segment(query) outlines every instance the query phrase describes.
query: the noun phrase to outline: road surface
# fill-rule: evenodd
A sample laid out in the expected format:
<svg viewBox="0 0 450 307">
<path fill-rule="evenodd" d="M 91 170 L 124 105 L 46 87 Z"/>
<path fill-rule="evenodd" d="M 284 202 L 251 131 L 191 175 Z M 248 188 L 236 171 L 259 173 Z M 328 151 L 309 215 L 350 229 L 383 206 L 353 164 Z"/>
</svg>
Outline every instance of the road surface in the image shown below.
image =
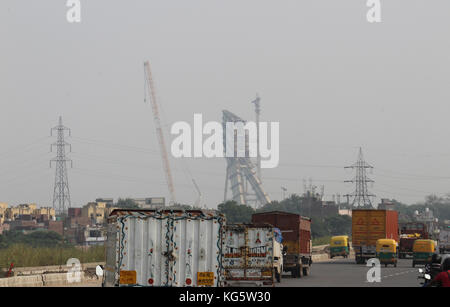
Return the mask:
<svg viewBox="0 0 450 307">
<path fill-rule="evenodd" d="M 340 258 L 335 259 L 323 262 L 319 262 L 313 263 L 310 275 L 300 278 L 293 278 L 289 275 L 283 275 L 281 283 L 276 283 L 275 287 L 420 287 L 420 280 L 416 278 L 419 276 L 418 269 L 424 267 L 419 265 L 414 268 L 411 267 L 412 259 L 399 259 L 396 269 L 391 264 L 387 267 L 381 266 L 381 283 L 371 283 L 367 282 L 367 273 L 370 268 L 364 265 L 356 264 L 354 259 L 350 258 L 346 259 Z M 75 287 L 101 287 L 101 281 L 93 282 L 81 284 L 65 285 Z"/>
<path fill-rule="evenodd" d="M 387 267 L 381 265 L 381 282 L 377 282 L 371 283 L 367 282 L 367 272 L 371 268 L 361 264 L 356 264 L 354 259 L 335 258 L 335 259 L 323 262 L 312 263 L 311 272 L 309 276 L 294 279 L 289 275 L 283 275 L 281 283 L 275 285 L 278 287 L 353 287 L 420 287 L 420 280 L 416 278 L 419 276 L 418 269 L 424 267 L 419 265 L 412 269 L 412 259 L 399 259 L 396 269 L 391 264 Z"/>
</svg>

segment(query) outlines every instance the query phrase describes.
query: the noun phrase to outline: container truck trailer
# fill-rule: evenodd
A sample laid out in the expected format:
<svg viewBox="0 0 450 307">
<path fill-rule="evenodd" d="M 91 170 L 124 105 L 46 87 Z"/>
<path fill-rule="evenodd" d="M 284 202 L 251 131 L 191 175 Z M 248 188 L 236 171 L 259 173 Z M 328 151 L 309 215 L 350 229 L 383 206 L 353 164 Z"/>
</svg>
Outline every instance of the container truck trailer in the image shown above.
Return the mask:
<svg viewBox="0 0 450 307">
<path fill-rule="evenodd" d="M 394 239 L 398 244 L 399 240 L 398 217 L 398 212 L 393 210 L 358 209 L 354 209 L 352 212 L 352 244 L 355 254 L 356 263 L 361 264 L 365 263 L 368 259 L 376 257 L 376 243 L 378 239 Z"/>
<path fill-rule="evenodd" d="M 280 282 L 283 264 L 282 252 L 281 233 L 275 228 L 268 224 L 233 224 L 225 226 L 225 235 L 223 251 L 224 286 L 273 286 L 275 281 Z"/>
<path fill-rule="evenodd" d="M 311 224 L 311 219 L 297 214 L 277 211 L 258 213 L 252 215 L 252 223 L 268 223 L 280 229 L 283 237 L 283 268 L 284 272 L 290 272 L 293 277 L 299 278 L 303 276 L 309 275 L 312 262 Z"/>
<path fill-rule="evenodd" d="M 441 229 L 439 235 L 439 253 L 442 254 L 450 253 L 450 229 Z"/>
<path fill-rule="evenodd" d="M 224 230 L 225 220 L 224 216 L 213 211 L 203 210 L 137 210 L 119 209 L 112 212 L 108 218 L 108 228 L 105 271 L 102 286 L 167 286 L 180 287 L 185 286 L 214 287 L 223 285 L 222 250 L 222 240 L 224 236 Z"/>
</svg>

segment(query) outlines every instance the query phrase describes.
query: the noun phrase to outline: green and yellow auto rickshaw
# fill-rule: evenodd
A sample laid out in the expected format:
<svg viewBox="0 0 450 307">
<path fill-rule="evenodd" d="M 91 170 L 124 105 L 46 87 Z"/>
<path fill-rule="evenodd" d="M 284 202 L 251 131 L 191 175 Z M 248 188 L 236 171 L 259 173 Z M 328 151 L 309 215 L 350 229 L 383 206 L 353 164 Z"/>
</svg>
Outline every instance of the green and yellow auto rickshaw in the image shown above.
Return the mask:
<svg viewBox="0 0 450 307">
<path fill-rule="evenodd" d="M 436 244 L 435 241 L 426 239 L 419 239 L 414 242 L 413 249 L 413 258 L 412 267 L 415 267 L 416 264 L 428 264 L 432 262 L 432 256 L 435 252 L 436 248 Z"/>
<path fill-rule="evenodd" d="M 385 264 L 386 268 L 388 264 L 393 264 L 395 268 L 397 266 L 398 256 L 398 245 L 396 241 L 392 239 L 378 239 L 376 243 L 376 256 L 379 260 L 381 264 Z"/>
<path fill-rule="evenodd" d="M 330 245 L 330 258 L 332 258 L 336 256 L 342 256 L 345 258 L 347 258 L 349 254 L 350 250 L 349 245 L 349 240 L 348 236 L 344 235 L 342 236 L 334 236 L 331 238 Z"/>
</svg>

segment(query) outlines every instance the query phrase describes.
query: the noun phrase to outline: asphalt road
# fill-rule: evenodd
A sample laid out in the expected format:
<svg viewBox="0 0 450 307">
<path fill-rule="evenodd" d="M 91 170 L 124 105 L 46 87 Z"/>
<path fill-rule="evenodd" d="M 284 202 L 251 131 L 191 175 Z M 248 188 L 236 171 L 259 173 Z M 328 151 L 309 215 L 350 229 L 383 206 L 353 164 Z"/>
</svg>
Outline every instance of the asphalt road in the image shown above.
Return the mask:
<svg viewBox="0 0 450 307">
<path fill-rule="evenodd" d="M 371 283 L 367 282 L 367 272 L 371 268 L 361 264 L 356 264 L 354 259 L 348 259 L 339 258 L 328 261 L 313 263 L 311 268 L 311 272 L 309 276 L 294 279 L 289 275 L 283 275 L 281 283 L 275 286 L 288 287 L 420 287 L 420 280 L 416 278 L 419 276 L 418 269 L 424 267 L 417 264 L 416 268 L 412 268 L 412 259 L 399 259 L 396 269 L 391 264 L 387 267 L 381 265 L 381 282 L 375 282 Z"/>
</svg>

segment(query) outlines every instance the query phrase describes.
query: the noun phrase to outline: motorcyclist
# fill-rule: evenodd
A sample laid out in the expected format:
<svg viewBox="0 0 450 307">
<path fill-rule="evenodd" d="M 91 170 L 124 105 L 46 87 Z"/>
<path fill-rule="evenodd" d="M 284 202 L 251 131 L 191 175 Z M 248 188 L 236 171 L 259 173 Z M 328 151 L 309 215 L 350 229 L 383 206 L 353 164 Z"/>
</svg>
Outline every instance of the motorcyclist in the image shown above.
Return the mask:
<svg viewBox="0 0 450 307">
<path fill-rule="evenodd" d="M 432 286 L 439 285 L 442 287 L 450 287 L 450 257 L 444 260 L 442 264 L 442 272 L 437 275 L 431 282 L 426 285 L 426 287 L 430 287 Z"/>
<path fill-rule="evenodd" d="M 442 259 L 441 255 L 437 254 L 433 254 L 431 264 L 429 268 L 429 272 L 426 273 L 429 273 L 431 275 L 431 279 L 434 279 L 442 270 L 441 265 Z"/>
</svg>

